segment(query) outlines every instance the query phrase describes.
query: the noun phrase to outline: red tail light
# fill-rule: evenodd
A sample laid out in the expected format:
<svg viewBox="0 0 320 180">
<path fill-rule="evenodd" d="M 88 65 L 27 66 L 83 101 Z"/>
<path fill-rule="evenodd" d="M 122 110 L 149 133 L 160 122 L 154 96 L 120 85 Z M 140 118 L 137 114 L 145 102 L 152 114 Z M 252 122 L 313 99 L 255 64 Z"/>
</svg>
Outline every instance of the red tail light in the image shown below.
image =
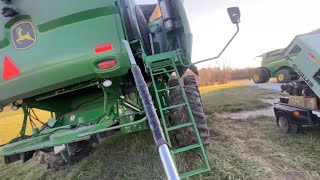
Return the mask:
<svg viewBox="0 0 320 180">
<path fill-rule="evenodd" d="M 98 68 L 102 70 L 107 69 L 109 69 L 115 67 L 117 64 L 116 60 L 108 60 L 100 62 L 97 64 L 97 66 Z"/>
<path fill-rule="evenodd" d="M 99 53 L 112 50 L 112 46 L 111 43 L 107 43 L 109 42 L 106 43 L 95 45 L 94 49 L 95 51 L 95 53 Z"/>
<path fill-rule="evenodd" d="M 4 59 L 3 63 L 3 67 L 2 76 L 3 80 L 9 80 L 13 78 L 18 77 L 20 75 L 20 71 L 18 67 L 16 66 L 11 58 L 7 56 L 5 56 Z"/>
</svg>

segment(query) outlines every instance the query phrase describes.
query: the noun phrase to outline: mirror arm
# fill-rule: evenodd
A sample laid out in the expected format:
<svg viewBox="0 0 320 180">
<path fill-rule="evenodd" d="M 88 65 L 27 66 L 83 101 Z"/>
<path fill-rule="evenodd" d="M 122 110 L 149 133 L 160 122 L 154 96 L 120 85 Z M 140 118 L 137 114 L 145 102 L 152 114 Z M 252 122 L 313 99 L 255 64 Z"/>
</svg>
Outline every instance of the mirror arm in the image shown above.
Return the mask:
<svg viewBox="0 0 320 180">
<path fill-rule="evenodd" d="M 237 35 L 239 31 L 239 27 L 238 23 L 236 23 L 237 29 L 237 31 L 235 33 L 225 46 L 222 50 L 218 55 L 218 56 L 210 58 L 204 59 L 194 63 L 193 63 L 189 65 L 193 65 L 208 61 L 214 60 L 219 58 L 224 52 L 236 36 Z"/>
</svg>

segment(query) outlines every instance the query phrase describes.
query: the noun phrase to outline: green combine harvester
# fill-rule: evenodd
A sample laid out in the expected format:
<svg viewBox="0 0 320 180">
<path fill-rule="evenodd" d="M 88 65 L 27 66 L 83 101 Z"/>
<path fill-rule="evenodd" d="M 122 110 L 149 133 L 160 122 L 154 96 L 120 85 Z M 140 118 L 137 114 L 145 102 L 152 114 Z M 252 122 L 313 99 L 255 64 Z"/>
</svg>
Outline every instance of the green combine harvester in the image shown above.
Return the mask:
<svg viewBox="0 0 320 180">
<path fill-rule="evenodd" d="M 24 113 L 23 123 L 18 137 L 0 147 L 0 154 L 7 164 L 20 160 L 26 162 L 37 152 L 41 151 L 46 156 L 53 157 L 58 160 L 46 162 L 48 166 L 53 167 L 62 161 L 72 164 L 87 156 L 92 148 L 93 143 L 100 143 L 102 138 L 120 134 L 126 134 L 150 129 L 168 179 L 181 179 L 211 170 L 203 146 L 209 143 L 210 135 L 204 113 L 197 83 L 194 76 L 181 77 L 188 68 L 197 73 L 195 63 L 191 63 L 192 36 L 183 4 L 180 0 L 160 0 L 154 4 L 136 4 L 130 0 L 54 0 L 1 0 L 2 15 L 0 21 L 0 49 L 2 61 L 0 68 L 2 76 L 0 80 L 0 110 L 9 105 L 14 110 L 21 108 Z M 197 151 L 197 158 L 201 159 L 202 166 L 181 172 L 174 156 L 191 151 Z M 239 31 L 240 13 L 239 8 L 233 7 L 227 9 L 231 20 L 238 27 L 236 32 L 218 56 L 197 62 L 203 62 L 218 58 L 234 38 Z M 36 114 L 35 108 L 51 112 L 52 116 L 49 120 L 39 119 Z M 28 122 L 33 126 L 32 135 L 25 135 Z M 34 126 L 36 120 L 44 125 L 40 128 Z"/>
<path fill-rule="evenodd" d="M 276 78 L 278 83 L 284 83 L 292 81 L 290 80 L 294 80 L 298 79 L 298 75 L 295 72 L 290 66 L 288 62 L 286 60 L 282 55 L 283 53 L 283 49 L 278 49 L 263 54 L 259 56 L 262 60 L 261 61 L 261 65 L 260 67 L 255 69 L 252 74 L 252 78 L 255 83 L 264 83 L 268 82 L 270 78 Z"/>
</svg>

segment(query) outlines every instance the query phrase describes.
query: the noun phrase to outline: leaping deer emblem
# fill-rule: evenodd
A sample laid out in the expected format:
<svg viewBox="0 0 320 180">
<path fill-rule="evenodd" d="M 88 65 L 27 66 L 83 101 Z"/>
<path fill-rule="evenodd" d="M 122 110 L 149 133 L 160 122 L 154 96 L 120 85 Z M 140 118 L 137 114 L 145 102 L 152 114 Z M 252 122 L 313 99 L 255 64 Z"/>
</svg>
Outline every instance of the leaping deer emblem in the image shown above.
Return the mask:
<svg viewBox="0 0 320 180">
<path fill-rule="evenodd" d="M 18 39 L 17 37 L 16 42 L 20 44 L 23 43 L 20 41 L 30 40 L 35 41 L 35 39 L 31 37 L 32 36 L 28 33 L 30 32 L 26 32 L 25 34 L 22 34 L 22 28 L 20 27 L 19 26 L 16 30 L 16 32 L 18 36 Z"/>
</svg>

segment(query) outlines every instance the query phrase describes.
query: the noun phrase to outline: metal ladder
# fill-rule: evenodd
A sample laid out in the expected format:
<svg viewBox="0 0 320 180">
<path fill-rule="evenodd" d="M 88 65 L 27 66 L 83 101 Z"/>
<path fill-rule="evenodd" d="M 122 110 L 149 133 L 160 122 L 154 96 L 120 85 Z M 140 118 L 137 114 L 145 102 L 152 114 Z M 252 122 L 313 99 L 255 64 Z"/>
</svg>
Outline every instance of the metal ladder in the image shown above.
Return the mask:
<svg viewBox="0 0 320 180">
<path fill-rule="evenodd" d="M 163 53 L 159 55 L 154 55 L 145 57 L 146 64 L 152 79 L 152 83 L 158 106 L 159 111 L 161 116 L 161 121 L 168 145 L 169 145 L 171 154 L 174 159 L 177 169 L 176 157 L 178 154 L 193 150 L 197 150 L 199 152 L 201 160 L 201 168 L 197 168 L 186 172 L 179 173 L 181 178 L 185 178 L 205 172 L 210 171 L 210 167 L 209 164 L 202 141 L 191 110 L 190 105 L 181 81 L 176 64 L 180 62 L 179 60 L 180 56 L 178 51 L 170 51 L 172 52 Z M 172 141 L 169 133 L 179 129 L 185 128 L 189 127 L 193 128 L 194 133 L 196 137 L 196 143 L 191 145 L 174 149 L 172 145 Z M 166 115 L 168 111 L 179 107 L 183 107 L 186 106 L 188 112 L 189 122 L 173 126 L 170 126 L 168 117 Z M 180 89 L 182 93 L 183 97 L 183 102 L 179 104 L 170 106 L 166 103 L 165 98 L 162 94 L 166 91 L 172 90 L 173 89 Z M 175 73 L 179 84 L 177 86 L 160 88 L 158 87 L 157 78 L 159 76 L 165 75 L 171 77 L 171 73 Z"/>
</svg>

